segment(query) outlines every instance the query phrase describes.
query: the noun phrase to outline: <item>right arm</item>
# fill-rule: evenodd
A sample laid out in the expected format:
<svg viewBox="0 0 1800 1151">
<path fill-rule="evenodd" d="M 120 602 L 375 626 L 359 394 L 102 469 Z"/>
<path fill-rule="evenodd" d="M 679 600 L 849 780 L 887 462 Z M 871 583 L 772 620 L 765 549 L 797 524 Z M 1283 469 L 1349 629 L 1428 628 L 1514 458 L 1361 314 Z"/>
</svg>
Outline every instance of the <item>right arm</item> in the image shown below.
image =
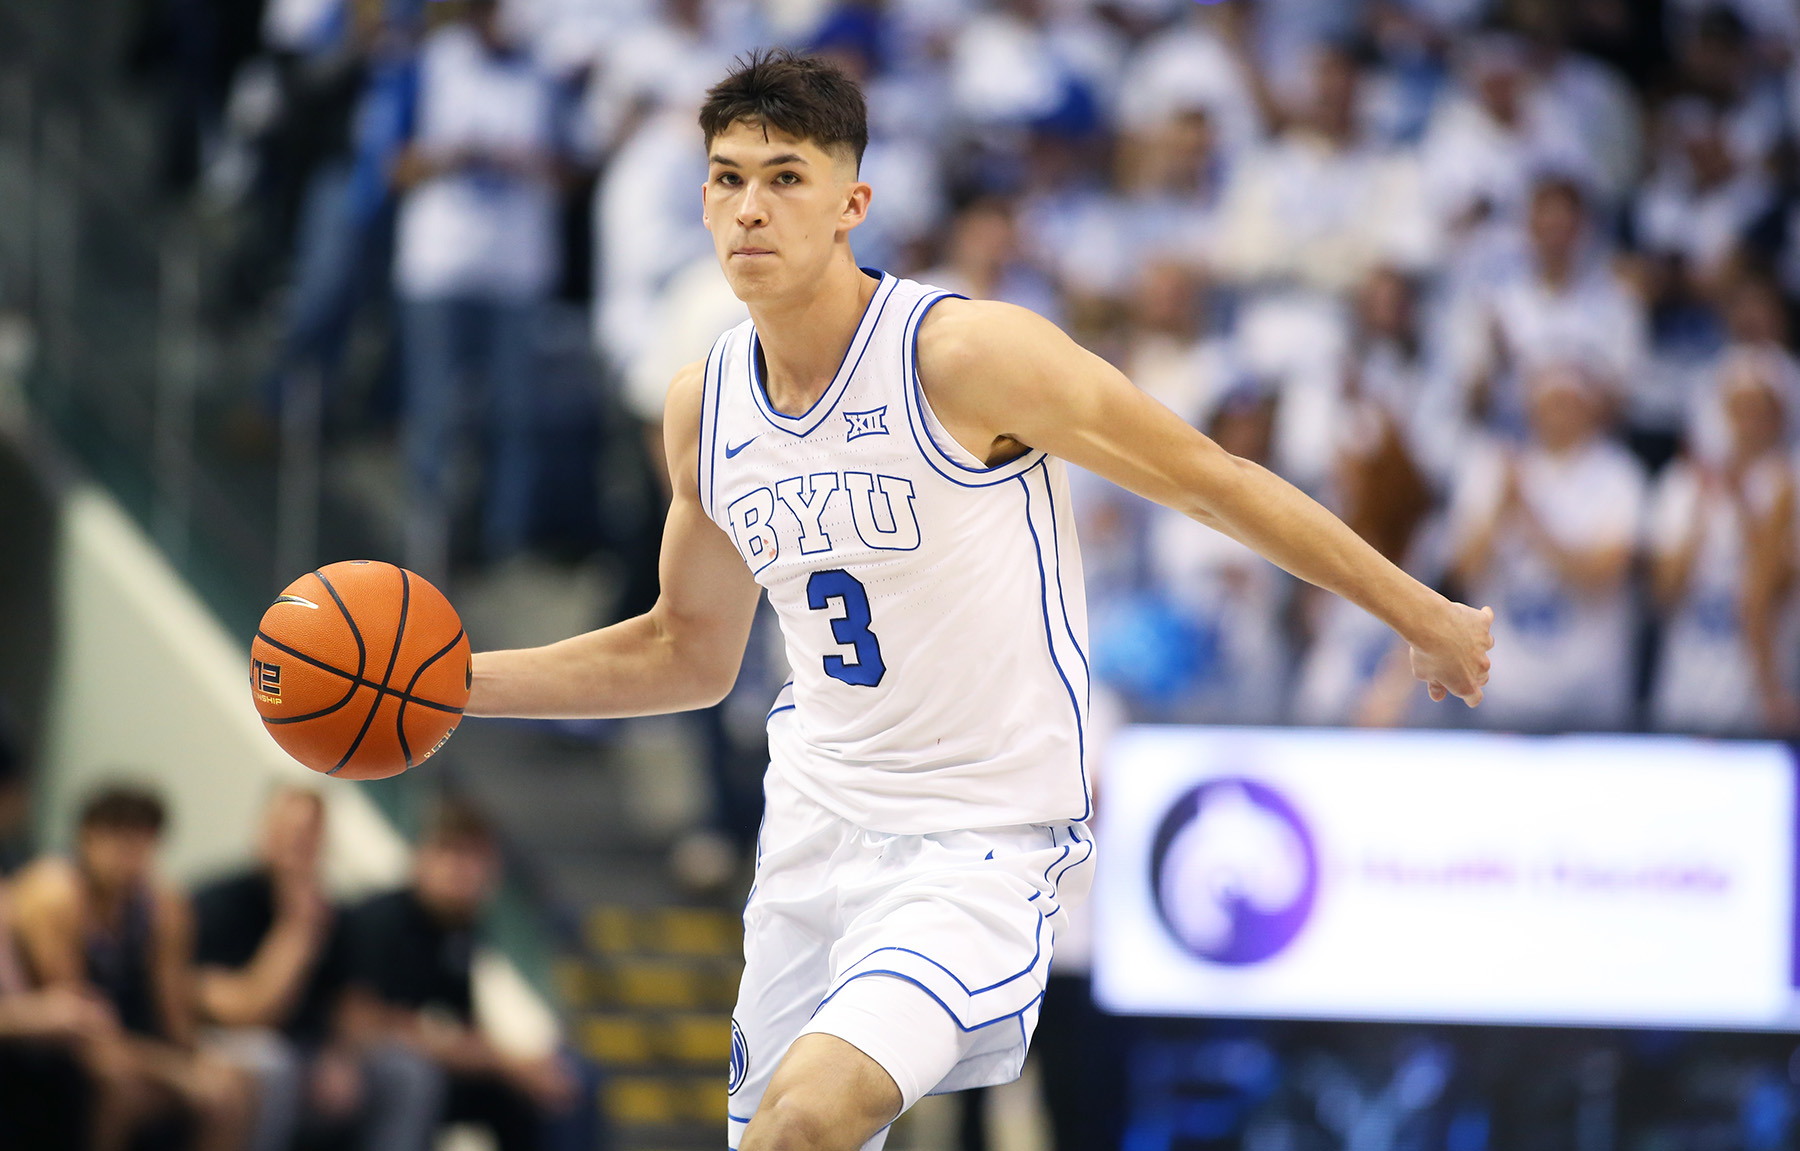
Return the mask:
<svg viewBox="0 0 1800 1151">
<path fill-rule="evenodd" d="M 298 1002 L 329 932 L 334 913 L 315 886 L 285 891 L 277 879 L 277 915 L 249 962 L 239 969 L 209 964 L 201 966 L 196 974 L 200 1008 L 208 1019 L 224 1026 L 279 1027 Z"/>
<path fill-rule="evenodd" d="M 664 441 L 673 489 L 659 564 L 660 596 L 650 612 L 598 630 L 538 648 L 478 653 L 473 657 L 473 682 L 466 714 L 534 718 L 602 718 L 666 713 L 709 706 L 722 700 L 735 682 L 760 592 L 734 545 L 705 514 L 699 492 L 697 459 L 704 366 L 696 362 L 676 374 L 665 408 Z"/>
<path fill-rule="evenodd" d="M 16 882 L 14 902 L 16 939 L 39 987 L 64 986 L 84 991 L 88 986 L 82 942 L 83 899 L 75 869 L 62 860 L 44 859 L 28 867 Z"/>
</svg>

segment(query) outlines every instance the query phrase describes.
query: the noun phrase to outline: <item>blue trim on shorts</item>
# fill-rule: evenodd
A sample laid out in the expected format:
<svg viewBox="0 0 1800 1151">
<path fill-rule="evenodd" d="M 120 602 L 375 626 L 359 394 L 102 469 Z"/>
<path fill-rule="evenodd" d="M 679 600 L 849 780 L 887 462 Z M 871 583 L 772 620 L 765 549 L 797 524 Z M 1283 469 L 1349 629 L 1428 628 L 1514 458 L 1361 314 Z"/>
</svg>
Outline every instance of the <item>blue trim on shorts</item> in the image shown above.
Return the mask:
<svg viewBox="0 0 1800 1151">
<path fill-rule="evenodd" d="M 1028 974 L 1034 969 L 1042 955 L 1042 932 L 1044 917 L 1039 914 L 1035 940 L 1034 958 L 1026 968 L 993 984 L 981 988 L 971 989 L 947 967 L 928 956 L 909 948 L 893 946 L 874 949 L 849 966 L 851 970 L 874 955 L 887 951 L 898 952 L 915 955 L 943 971 L 972 999 L 976 995 L 995 990 Z"/>
<path fill-rule="evenodd" d="M 917 987 L 940 1006 L 950 1018 L 952 1023 L 965 1033 L 976 1031 L 1013 1018 L 1020 1018 L 1022 1027 L 1022 1015 L 1043 999 L 1044 991 L 1040 992 L 1022 1008 L 980 1023 L 964 1026 L 954 1012 L 935 992 L 911 975 L 890 969 L 873 969 L 856 974 L 847 979 L 828 995 L 814 1012 L 812 1018 L 841 991 L 857 980 L 869 976 L 883 975 L 899 979 Z M 877 950 L 907 950 L 895 948 Z"/>
</svg>

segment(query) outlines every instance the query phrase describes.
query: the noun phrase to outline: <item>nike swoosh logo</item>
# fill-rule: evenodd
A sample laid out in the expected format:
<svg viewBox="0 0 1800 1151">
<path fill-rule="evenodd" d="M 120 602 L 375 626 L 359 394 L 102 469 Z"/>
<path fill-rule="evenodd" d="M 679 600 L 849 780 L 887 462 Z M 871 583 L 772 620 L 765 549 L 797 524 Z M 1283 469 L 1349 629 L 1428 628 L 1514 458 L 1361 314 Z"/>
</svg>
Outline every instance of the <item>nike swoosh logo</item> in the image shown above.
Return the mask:
<svg viewBox="0 0 1800 1151">
<path fill-rule="evenodd" d="M 734 447 L 728 445 L 725 451 L 726 458 L 729 459 L 733 458 L 740 453 L 760 436 L 755 436 Z"/>
</svg>

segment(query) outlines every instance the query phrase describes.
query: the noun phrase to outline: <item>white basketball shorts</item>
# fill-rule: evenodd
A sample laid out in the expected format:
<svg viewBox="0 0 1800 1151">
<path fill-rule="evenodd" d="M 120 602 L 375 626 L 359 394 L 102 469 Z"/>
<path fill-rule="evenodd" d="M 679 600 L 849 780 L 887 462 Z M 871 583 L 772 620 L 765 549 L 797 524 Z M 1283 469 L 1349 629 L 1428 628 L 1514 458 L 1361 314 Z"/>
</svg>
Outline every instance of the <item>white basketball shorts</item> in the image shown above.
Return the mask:
<svg viewBox="0 0 1800 1151">
<path fill-rule="evenodd" d="M 1085 824 L 1071 822 L 914 835 L 877 834 L 853 825 L 806 797 L 773 768 L 765 777 L 766 812 L 759 840 L 755 882 L 744 915 L 746 964 L 732 1023 L 728 1145 L 735 1150 L 788 1046 L 805 1033 L 839 1036 L 879 1063 L 901 1088 L 903 1112 L 925 1095 L 1009 1082 L 1020 1073 L 1050 968 L 1053 937 L 1064 906 L 1085 898 L 1093 873 L 1094 846 Z M 866 1144 L 866 1151 L 880 1151 L 886 1130 Z"/>
</svg>

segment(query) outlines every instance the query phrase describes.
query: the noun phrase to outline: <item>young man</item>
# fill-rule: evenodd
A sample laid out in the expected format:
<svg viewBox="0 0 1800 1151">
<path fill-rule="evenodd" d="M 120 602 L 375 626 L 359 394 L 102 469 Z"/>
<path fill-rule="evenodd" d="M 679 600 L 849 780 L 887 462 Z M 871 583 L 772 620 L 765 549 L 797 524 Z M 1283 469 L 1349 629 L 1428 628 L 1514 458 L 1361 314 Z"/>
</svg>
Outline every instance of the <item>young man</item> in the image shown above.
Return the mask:
<svg viewBox="0 0 1800 1151">
<path fill-rule="evenodd" d="M 1231 535 L 1302 577 L 1355 601 L 1399 631 L 1432 695 L 1478 703 L 1488 667 L 1488 613 L 1451 603 L 1394 567 L 1318 505 L 1264 469 L 1231 457 L 1039 316 L 1006 304 L 970 301 L 856 267 L 848 237 L 869 211 L 871 188 L 856 177 L 866 130 L 863 97 L 847 77 L 819 61 L 776 52 L 751 58 L 711 91 L 700 116 L 710 158 L 703 210 L 726 276 L 753 316 L 673 381 L 664 426 L 674 492 L 664 540 L 661 599 L 648 614 L 543 648 L 477 655 L 470 713 L 545 717 L 649 714 L 714 704 L 732 685 L 761 586 L 779 611 L 794 677 L 769 713 L 771 764 L 756 886 L 746 912 L 746 968 L 734 1023 L 729 1143 L 743 1150 L 880 1148 L 887 1124 L 924 1094 L 1003 1082 L 1018 1075 L 1044 983 L 1060 899 L 1078 899 L 1090 880 L 1083 584 L 1062 460 L 1066 459 Z"/>
<path fill-rule="evenodd" d="M 111 1010 L 97 999 L 65 986 L 33 989 L 13 937 L 12 910 L 6 883 L 0 879 L 0 1146 L 13 1151 L 113 1151 L 98 1139 L 94 1115 L 107 1109 L 107 1086 L 90 1071 L 98 1051 L 117 1046 L 121 1034 Z"/>
<path fill-rule="evenodd" d="M 345 922 L 326 895 L 320 859 L 326 831 L 325 805 L 315 791 L 286 785 L 274 792 L 265 810 L 256 864 L 213 881 L 196 893 L 198 1000 L 203 1017 L 214 1027 L 205 1036 L 209 1050 L 256 1077 L 259 1103 L 248 1151 L 283 1151 L 310 1125 L 313 1139 L 362 1130 L 360 1146 L 382 1148 L 407 1145 L 395 1132 L 417 1133 L 415 1143 L 423 1144 L 438 1118 L 442 1096 L 435 1084 L 419 1085 L 431 1076 L 386 1058 L 361 1059 L 334 1035 L 336 1010 L 348 979 Z"/>
<path fill-rule="evenodd" d="M 83 1060 L 100 1096 L 94 1116 L 94 1146 L 123 1149 L 136 1131 L 166 1118 L 180 1117 L 192 1128 L 194 1151 L 238 1151 L 244 1145 L 255 1096 L 246 1075 L 195 1046 L 192 910 L 184 897 L 155 878 L 153 865 L 164 822 L 164 808 L 155 794 L 121 785 L 99 791 L 81 808 L 74 859 L 44 858 L 23 869 L 14 887 L 15 931 L 25 963 L 39 987 L 62 988 L 105 1004 L 123 1035 L 91 1045 Z"/>
<path fill-rule="evenodd" d="M 377 1083 L 401 1083 L 413 1096 L 436 1104 L 427 1111 L 412 1108 L 413 1120 L 387 1107 L 370 1122 L 363 1145 L 373 1151 L 427 1151 L 437 1122 L 466 1122 L 488 1127 L 501 1151 L 568 1151 L 595 1146 L 592 1092 L 578 1076 L 584 1071 L 555 1055 L 525 1059 L 497 1049 L 475 1025 L 473 967 L 479 917 L 500 878 L 500 849 L 487 822 L 465 804 L 447 801 L 436 811 L 416 851 L 411 886 L 370 899 L 350 914 L 347 926 L 348 984 L 342 1023 L 346 1037 L 364 1051 L 364 1065 Z"/>
</svg>

